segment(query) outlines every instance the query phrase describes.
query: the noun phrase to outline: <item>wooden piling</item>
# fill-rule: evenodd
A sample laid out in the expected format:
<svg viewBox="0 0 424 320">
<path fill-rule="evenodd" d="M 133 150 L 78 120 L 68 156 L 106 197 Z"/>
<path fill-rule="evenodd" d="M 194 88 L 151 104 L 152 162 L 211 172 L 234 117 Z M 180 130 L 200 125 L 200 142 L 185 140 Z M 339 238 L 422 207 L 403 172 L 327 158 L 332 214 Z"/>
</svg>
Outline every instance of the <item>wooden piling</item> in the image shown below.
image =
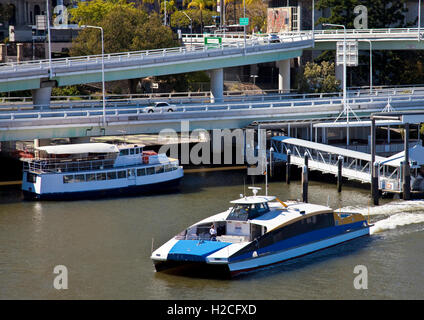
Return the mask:
<svg viewBox="0 0 424 320">
<path fill-rule="evenodd" d="M 302 201 L 306 203 L 308 202 L 308 169 L 307 165 L 305 165 L 303 166 L 302 175 Z"/>
<path fill-rule="evenodd" d="M 379 189 L 378 176 L 379 164 L 376 162 L 374 162 L 374 164 L 372 168 L 372 178 L 371 182 L 372 188 L 372 197 L 374 205 L 379 205 Z"/>
<path fill-rule="evenodd" d="M 338 164 L 337 184 L 337 191 L 340 192 L 342 191 L 342 171 L 344 159 L 343 156 L 339 156 L 338 159 L 337 166 Z"/>
<path fill-rule="evenodd" d="M 410 182 L 411 180 L 410 175 L 409 154 L 409 123 L 405 124 L 404 145 L 404 150 L 405 156 L 404 154 L 403 173 L 403 200 L 410 200 L 411 197 L 410 192 L 411 187 Z"/>
<path fill-rule="evenodd" d="M 291 152 L 289 149 L 287 152 L 286 170 L 286 183 L 289 184 L 290 184 L 290 179 L 291 179 L 290 175 L 291 163 L 290 165 L 291 157 Z"/>
</svg>

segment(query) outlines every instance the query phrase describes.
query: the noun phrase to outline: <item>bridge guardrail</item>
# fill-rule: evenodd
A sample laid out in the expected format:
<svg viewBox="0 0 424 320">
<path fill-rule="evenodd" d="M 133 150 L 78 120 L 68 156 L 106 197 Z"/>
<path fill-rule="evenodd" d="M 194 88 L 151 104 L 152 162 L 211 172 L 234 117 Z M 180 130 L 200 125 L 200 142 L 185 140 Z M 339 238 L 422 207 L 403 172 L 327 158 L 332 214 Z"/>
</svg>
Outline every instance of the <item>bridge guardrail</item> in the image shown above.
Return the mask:
<svg viewBox="0 0 424 320">
<path fill-rule="evenodd" d="M 177 106 L 174 113 L 183 113 L 204 111 L 208 112 L 221 111 L 228 111 L 259 108 L 264 109 L 286 107 L 292 108 L 301 107 L 315 107 L 319 108 L 323 105 L 338 105 L 342 106 L 342 99 L 338 97 L 333 99 L 324 99 L 301 101 L 280 101 L 264 103 L 265 102 L 249 103 L 250 104 L 242 103 L 189 106 Z M 82 117 L 86 118 L 97 117 L 103 117 L 103 109 L 99 108 L 97 109 L 56 111 L 52 110 L 32 112 L 13 112 L 0 114 L 0 122 L 19 120 L 32 120 L 54 118 L 78 118 Z M 424 95 L 410 95 L 405 97 L 392 98 L 388 99 L 384 97 L 349 98 L 348 103 L 352 105 L 359 105 L 363 104 L 370 105 L 374 104 L 385 105 L 386 103 L 407 102 L 414 102 L 424 101 Z M 106 108 L 106 117 L 110 116 L 129 115 L 145 115 L 146 120 L 151 119 L 152 116 L 168 112 L 159 112 L 150 114 L 144 113 L 144 107 L 135 107 L 131 108 Z"/>
<path fill-rule="evenodd" d="M 168 57 L 178 55 L 183 55 L 187 53 L 211 51 L 214 50 L 224 50 L 234 48 L 244 48 L 238 41 L 234 43 L 222 43 L 219 47 L 211 49 L 204 46 L 194 46 L 190 48 L 182 47 L 138 51 L 118 53 L 108 53 L 104 55 L 105 63 L 112 62 L 121 62 L 125 60 L 131 60 L 135 59 L 142 60 L 151 57 Z M 52 59 L 52 69 L 63 67 L 68 67 L 83 64 L 101 64 L 102 60 L 102 55 L 91 55 L 87 56 L 83 56 Z M 49 60 L 36 60 L 34 61 L 25 61 L 0 64 L 0 70 L 2 73 L 9 72 L 14 72 L 22 70 L 47 69 L 50 67 Z M 284 43 L 292 43 L 296 41 L 311 40 L 311 37 L 306 34 L 296 34 L 284 40 Z M 246 48 L 261 46 L 258 42 L 252 41 L 251 40 L 247 43 Z"/>
</svg>

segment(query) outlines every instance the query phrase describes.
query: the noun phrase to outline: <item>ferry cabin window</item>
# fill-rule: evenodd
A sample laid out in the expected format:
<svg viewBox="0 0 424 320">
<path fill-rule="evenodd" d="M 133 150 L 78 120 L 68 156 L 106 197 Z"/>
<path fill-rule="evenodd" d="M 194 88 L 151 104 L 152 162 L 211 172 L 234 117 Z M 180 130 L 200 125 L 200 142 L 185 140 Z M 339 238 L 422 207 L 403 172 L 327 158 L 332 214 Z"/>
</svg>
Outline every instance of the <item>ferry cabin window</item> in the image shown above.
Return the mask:
<svg viewBox="0 0 424 320">
<path fill-rule="evenodd" d="M 162 166 L 159 166 L 155 167 L 156 174 L 157 173 L 163 173 L 164 171 L 164 167 Z"/>
<path fill-rule="evenodd" d="M 86 174 L 86 181 L 95 181 L 96 179 L 95 174 Z"/>
<path fill-rule="evenodd" d="M 137 176 L 142 176 L 146 175 L 146 172 L 144 168 L 138 168 L 137 171 Z"/>
<path fill-rule="evenodd" d="M 120 156 L 125 156 L 129 154 L 129 153 L 128 149 L 124 149 L 120 151 Z"/>
<path fill-rule="evenodd" d="M 117 175 L 115 171 L 109 171 L 111 172 L 107 172 L 107 180 L 109 180 L 116 179 L 117 177 Z"/>
<path fill-rule="evenodd" d="M 155 174 L 155 168 L 153 167 L 149 167 L 147 168 L 146 169 L 146 175 L 150 175 Z"/>
<path fill-rule="evenodd" d="M 135 152 L 135 150 L 133 149 L 131 149 L 129 150 L 131 155 L 133 155 Z"/>
<path fill-rule="evenodd" d="M 27 182 L 32 183 L 36 183 L 36 179 L 37 175 L 33 173 L 29 172 L 27 172 Z"/>
<path fill-rule="evenodd" d="M 74 177 L 74 182 L 85 182 L 85 175 L 83 174 L 76 174 Z"/>
<path fill-rule="evenodd" d="M 120 171 L 117 172 L 118 176 L 118 179 L 126 178 L 126 171 L 124 170 Z"/>
<path fill-rule="evenodd" d="M 63 182 L 64 184 L 73 182 L 73 175 L 64 175 L 63 178 Z"/>
<path fill-rule="evenodd" d="M 102 173 L 96 173 L 96 180 L 106 180 L 106 173 L 104 172 L 100 172 Z"/>
<path fill-rule="evenodd" d="M 228 214 L 227 220 L 233 220 L 246 221 L 249 219 L 255 219 L 255 218 L 264 214 L 269 211 L 269 207 L 268 207 L 267 203 L 258 203 L 254 204 L 236 204 L 233 208 L 229 215 Z"/>
</svg>

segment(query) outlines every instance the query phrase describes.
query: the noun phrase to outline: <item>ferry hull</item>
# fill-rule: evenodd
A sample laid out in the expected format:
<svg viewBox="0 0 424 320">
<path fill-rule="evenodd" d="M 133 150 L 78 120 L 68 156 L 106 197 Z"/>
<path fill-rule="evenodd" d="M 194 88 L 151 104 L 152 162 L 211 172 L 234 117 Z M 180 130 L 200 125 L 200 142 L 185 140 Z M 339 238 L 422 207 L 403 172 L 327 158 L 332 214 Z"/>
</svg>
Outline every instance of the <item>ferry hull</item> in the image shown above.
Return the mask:
<svg viewBox="0 0 424 320">
<path fill-rule="evenodd" d="M 193 277 L 214 278 L 223 279 L 227 279 L 231 278 L 231 273 L 227 264 L 217 265 L 212 264 L 208 264 L 205 262 L 196 262 L 178 261 L 168 260 L 166 261 L 154 261 L 154 265 L 157 272 Z"/>
<path fill-rule="evenodd" d="M 142 185 L 133 185 L 120 188 L 96 190 L 88 190 L 76 192 L 50 193 L 39 194 L 25 190 L 22 190 L 24 199 L 29 200 L 67 200 L 90 199 L 94 199 L 110 197 L 117 197 L 134 196 L 138 195 L 169 192 L 178 189 L 182 177 L 158 183 Z"/>
<path fill-rule="evenodd" d="M 295 248 L 282 251 L 241 261 L 231 262 L 229 264 L 229 269 L 232 277 L 236 276 L 243 273 L 274 265 L 319 251 L 365 236 L 369 236 L 369 227 L 365 227 L 358 230 L 352 231 L 347 233 L 300 246 Z"/>
<path fill-rule="evenodd" d="M 358 229 L 339 235 L 324 239 L 285 250 L 243 260 L 226 263 L 214 263 L 187 261 L 163 260 L 165 261 L 153 260 L 157 272 L 164 272 L 168 273 L 192 276 L 198 276 L 220 278 L 233 278 L 241 274 L 278 264 L 316 252 L 323 250 L 369 235 L 369 226 Z"/>
</svg>

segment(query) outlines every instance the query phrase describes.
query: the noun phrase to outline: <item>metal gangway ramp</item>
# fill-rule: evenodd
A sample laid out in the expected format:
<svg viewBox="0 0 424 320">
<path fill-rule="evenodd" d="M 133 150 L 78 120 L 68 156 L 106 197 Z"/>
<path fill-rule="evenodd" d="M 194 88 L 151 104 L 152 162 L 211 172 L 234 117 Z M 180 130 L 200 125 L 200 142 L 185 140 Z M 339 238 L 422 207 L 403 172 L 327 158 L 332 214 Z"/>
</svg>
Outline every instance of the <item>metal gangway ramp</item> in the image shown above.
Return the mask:
<svg viewBox="0 0 424 320">
<path fill-rule="evenodd" d="M 315 170 L 329 174 L 338 175 L 338 160 L 339 156 L 343 156 L 342 176 L 350 180 L 354 180 L 364 183 L 371 183 L 371 169 L 372 167 L 370 154 L 328 145 L 285 136 L 277 136 L 271 138 L 271 145 L 274 150 L 272 156 L 274 161 L 281 161 L 286 162 L 289 149 L 290 151 L 290 163 L 302 168 L 305 161 L 305 153 L 308 157 L 308 169 Z M 399 180 L 400 176 L 398 167 L 379 166 L 379 188 L 384 190 L 389 182 L 398 187 L 400 185 Z M 388 158 L 376 156 L 375 161 L 381 164 L 386 162 Z"/>
</svg>

